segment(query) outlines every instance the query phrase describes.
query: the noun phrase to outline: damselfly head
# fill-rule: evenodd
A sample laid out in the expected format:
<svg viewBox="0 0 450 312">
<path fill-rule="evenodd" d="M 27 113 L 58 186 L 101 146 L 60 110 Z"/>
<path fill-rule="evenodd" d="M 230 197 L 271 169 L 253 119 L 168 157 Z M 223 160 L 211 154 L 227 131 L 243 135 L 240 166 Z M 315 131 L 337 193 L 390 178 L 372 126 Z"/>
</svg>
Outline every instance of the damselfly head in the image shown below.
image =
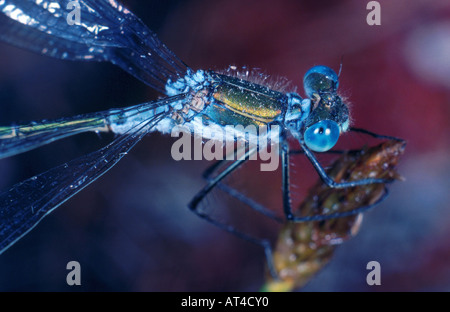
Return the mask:
<svg viewBox="0 0 450 312">
<path fill-rule="evenodd" d="M 304 86 L 305 92 L 311 101 L 311 109 L 308 117 L 304 122 L 304 132 L 303 139 L 306 145 L 312 150 L 318 152 L 323 152 L 329 150 L 336 144 L 341 133 L 347 131 L 349 124 L 349 111 L 347 106 L 342 99 L 337 93 L 337 89 L 339 84 L 338 77 L 334 70 L 328 67 L 320 65 L 312 68 L 304 75 Z"/>
</svg>

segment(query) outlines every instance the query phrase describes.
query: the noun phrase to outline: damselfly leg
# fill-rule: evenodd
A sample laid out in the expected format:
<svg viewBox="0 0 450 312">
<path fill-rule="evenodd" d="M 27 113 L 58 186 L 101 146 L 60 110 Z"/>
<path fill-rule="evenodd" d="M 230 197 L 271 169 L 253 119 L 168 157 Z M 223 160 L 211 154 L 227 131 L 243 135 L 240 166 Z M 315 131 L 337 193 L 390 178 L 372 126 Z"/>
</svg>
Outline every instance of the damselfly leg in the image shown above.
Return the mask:
<svg viewBox="0 0 450 312">
<path fill-rule="evenodd" d="M 330 188 L 347 188 L 376 183 L 385 184 L 393 182 L 393 179 L 372 179 L 370 178 L 347 182 L 336 182 L 327 175 L 326 171 L 306 146 L 302 146 L 303 150 L 289 150 L 289 145 L 283 141 L 281 150 L 282 166 L 283 178 L 282 176 L 283 192 L 283 209 L 286 220 L 298 222 L 318 221 L 347 216 L 353 214 L 358 214 L 367 208 L 360 208 L 353 211 L 342 213 L 336 213 L 329 215 L 321 215 L 305 217 L 294 217 L 292 213 L 290 194 L 290 188 L 289 159 L 291 155 L 304 154 L 308 157 L 321 178 Z M 267 208 L 230 186 L 221 182 L 226 176 L 232 174 L 232 172 L 244 163 L 248 159 L 244 159 L 230 166 L 219 175 L 212 177 L 215 173 L 229 161 L 225 160 L 221 160 L 215 163 L 205 170 L 203 176 L 209 183 L 196 195 L 189 205 L 190 210 L 196 211 L 198 205 L 209 192 L 215 187 L 217 187 L 231 196 L 237 199 L 254 210 L 271 218 L 281 223 L 283 219 L 278 216 L 271 210 Z M 403 142 L 405 141 L 395 137 L 377 134 L 364 129 L 355 128 L 351 128 L 350 131 L 366 134 L 378 139 L 385 139 Z M 338 150 L 330 150 L 322 153 L 335 154 L 341 154 L 352 151 Z M 250 155 L 247 152 L 246 157 Z"/>
<path fill-rule="evenodd" d="M 283 203 L 285 215 L 287 219 L 295 222 L 318 221 L 340 217 L 347 216 L 350 214 L 356 214 L 366 210 L 366 207 L 362 207 L 346 213 L 341 216 L 339 212 L 331 215 L 301 217 L 297 217 L 292 214 L 292 210 L 289 192 L 289 156 L 288 145 L 283 150 L 282 158 L 283 160 Z M 323 182 L 331 188 L 348 188 L 372 184 L 385 184 L 392 183 L 396 179 L 372 178 L 366 178 L 358 180 L 345 182 L 337 182 L 328 175 L 326 171 L 314 155 L 306 145 L 301 143 L 303 154 L 309 159 L 315 170 L 316 170 Z M 350 128 L 350 131 L 366 134 L 378 139 L 385 139 L 404 142 L 404 140 L 395 137 L 377 134 L 368 130 L 356 128 Z"/>
<path fill-rule="evenodd" d="M 281 223 L 283 222 L 283 218 L 281 218 L 271 210 L 222 181 L 227 177 L 232 174 L 235 170 L 246 162 L 249 156 L 253 151 L 248 151 L 243 160 L 233 162 L 219 173 L 217 173 L 231 161 L 224 160 L 218 161 L 204 171 L 204 178 L 208 180 L 208 184 L 196 195 L 189 205 L 189 208 L 195 213 L 202 218 L 238 237 L 263 247 L 267 259 L 268 269 L 273 277 L 276 278 L 274 267 L 272 260 L 272 250 L 268 239 L 256 237 L 241 231 L 232 225 L 219 221 L 208 214 L 202 211 L 199 205 L 206 196 L 216 187 L 257 212 Z M 387 198 L 389 190 L 385 187 L 382 195 L 373 202 L 366 205 L 355 205 L 355 209 L 348 211 L 340 211 L 327 214 L 322 214 L 302 216 L 294 215 L 291 209 L 289 172 L 289 157 L 293 154 L 299 154 L 294 151 L 290 152 L 287 142 L 283 141 L 281 146 L 283 193 L 283 210 L 285 214 L 285 220 L 293 222 L 306 222 L 321 221 L 352 216 L 366 211 L 377 205 Z M 356 129 L 355 132 L 359 132 L 371 135 L 376 138 L 381 139 L 388 139 L 403 142 L 403 140 L 387 136 L 379 135 L 373 133 L 369 131 Z M 330 150 L 325 153 L 336 154 L 356 153 L 358 151 L 342 151 Z M 367 183 L 367 179 L 361 184 L 356 183 L 355 187 L 367 185 L 373 183 Z M 386 183 L 390 182 L 390 179 L 377 179 Z M 292 216 L 290 219 L 289 214 Z"/>
</svg>

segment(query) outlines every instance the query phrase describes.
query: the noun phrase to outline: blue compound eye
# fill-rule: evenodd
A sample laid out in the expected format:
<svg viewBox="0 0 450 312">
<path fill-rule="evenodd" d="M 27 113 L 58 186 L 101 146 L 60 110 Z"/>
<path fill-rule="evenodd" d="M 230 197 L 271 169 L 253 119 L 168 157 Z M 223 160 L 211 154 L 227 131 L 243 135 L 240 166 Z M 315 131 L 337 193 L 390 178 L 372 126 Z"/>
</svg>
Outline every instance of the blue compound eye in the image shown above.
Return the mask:
<svg viewBox="0 0 450 312">
<path fill-rule="evenodd" d="M 340 131 L 338 124 L 336 122 L 329 120 L 323 120 L 318 122 L 307 128 L 304 134 L 304 141 L 308 148 L 316 152 L 322 152 L 327 151 L 333 147 L 337 142 L 339 137 Z"/>
<path fill-rule="evenodd" d="M 339 83 L 338 80 L 338 76 L 335 71 L 328 67 L 320 65 L 321 66 L 315 66 L 308 70 L 304 77 L 304 87 L 306 95 L 310 98 L 313 96 L 313 93 L 325 93 L 336 92 Z"/>
</svg>

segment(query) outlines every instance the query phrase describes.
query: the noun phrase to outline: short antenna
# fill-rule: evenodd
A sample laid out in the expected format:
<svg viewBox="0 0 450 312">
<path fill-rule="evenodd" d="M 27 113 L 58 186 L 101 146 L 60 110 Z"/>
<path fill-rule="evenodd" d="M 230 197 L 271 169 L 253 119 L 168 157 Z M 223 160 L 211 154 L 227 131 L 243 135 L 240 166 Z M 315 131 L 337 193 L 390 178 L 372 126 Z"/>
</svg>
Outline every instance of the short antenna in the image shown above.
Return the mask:
<svg viewBox="0 0 450 312">
<path fill-rule="evenodd" d="M 338 79 L 339 79 L 342 71 L 343 63 L 343 56 L 342 54 L 341 59 L 340 66 L 338 75 Z"/>
</svg>

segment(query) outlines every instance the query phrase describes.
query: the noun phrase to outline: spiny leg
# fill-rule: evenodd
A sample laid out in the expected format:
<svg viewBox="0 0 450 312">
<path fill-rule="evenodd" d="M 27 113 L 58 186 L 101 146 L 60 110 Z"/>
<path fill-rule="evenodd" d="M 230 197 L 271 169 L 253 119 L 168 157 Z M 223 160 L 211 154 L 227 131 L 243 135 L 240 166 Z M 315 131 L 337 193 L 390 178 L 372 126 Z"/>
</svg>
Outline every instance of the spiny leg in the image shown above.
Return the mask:
<svg viewBox="0 0 450 312">
<path fill-rule="evenodd" d="M 357 149 L 353 149 L 355 150 L 330 150 L 320 153 L 327 154 L 341 154 L 354 152 L 361 151 Z M 289 150 L 289 155 L 303 155 L 306 153 L 302 150 Z"/>
<path fill-rule="evenodd" d="M 320 164 L 314 155 L 304 143 L 300 143 L 305 155 L 310 161 L 322 180 L 327 185 L 332 188 L 345 188 L 358 186 L 377 183 L 381 184 L 392 183 L 395 179 L 389 179 L 367 178 L 363 179 L 354 181 L 342 182 L 337 182 L 330 178 L 323 167 Z"/>
<path fill-rule="evenodd" d="M 356 128 L 352 127 L 348 131 L 363 133 L 367 135 L 371 136 L 375 138 L 382 139 L 394 140 L 402 142 L 405 142 L 405 140 L 396 137 L 390 136 L 377 134 L 368 130 L 360 128 Z"/>
<path fill-rule="evenodd" d="M 225 158 L 214 163 L 205 170 L 202 175 L 204 179 L 209 180 L 211 179 L 212 175 L 232 160 L 229 160 L 228 155 L 226 155 Z M 237 157 L 238 153 L 241 150 L 237 149 L 234 149 L 232 159 L 239 159 L 243 157 Z"/>
<path fill-rule="evenodd" d="M 293 154 L 304 154 L 304 151 L 296 150 L 290 151 L 287 144 L 283 148 L 282 153 L 283 183 L 283 201 L 284 213 L 287 220 L 291 220 L 296 222 L 307 221 L 318 221 L 348 216 L 360 213 L 372 208 L 375 204 L 358 208 L 347 212 L 339 212 L 327 215 L 320 215 L 304 217 L 295 217 L 292 212 L 290 196 L 289 167 L 289 156 Z M 248 206 L 252 209 L 262 214 L 267 216 L 276 221 L 281 223 L 284 221 L 272 211 L 228 185 L 218 182 L 217 187 L 231 196 L 237 199 Z M 211 175 L 220 168 L 228 161 L 222 160 L 217 162 L 204 171 L 203 175 L 208 181 L 212 180 Z M 334 150 L 325 152 L 323 153 L 341 154 L 349 151 Z M 378 203 L 385 199 L 387 195 L 387 189 L 386 194 L 379 200 L 376 202 Z"/>
<path fill-rule="evenodd" d="M 290 196 L 289 167 L 289 156 L 293 154 L 305 154 L 308 152 L 296 150 L 290 151 L 288 145 L 284 143 L 282 151 L 283 184 L 283 202 L 284 212 L 287 220 L 292 220 L 297 222 L 302 221 L 317 221 L 330 219 L 340 217 L 344 217 L 360 213 L 373 207 L 375 204 L 368 206 L 358 208 L 348 212 L 340 212 L 327 215 L 321 215 L 305 217 L 302 218 L 293 216 L 292 212 Z M 218 187 L 232 196 L 236 198 L 253 209 L 277 221 L 282 221 L 273 212 L 262 205 L 256 202 L 229 186 L 218 182 Z M 347 184 L 351 186 L 369 184 L 374 183 L 382 183 L 391 182 L 391 180 L 381 179 L 365 179 L 353 184 Z M 361 132 L 378 138 L 391 139 L 402 141 L 403 140 L 389 136 L 379 135 L 363 129 L 355 129 L 352 131 Z M 216 169 L 222 166 L 223 161 L 222 161 L 210 167 L 205 173 L 207 179 Z M 332 150 L 323 153 L 341 154 L 349 151 Z M 387 195 L 387 188 L 384 196 L 376 202 L 378 203 L 385 199 Z M 339 188 L 346 188 L 345 184 L 341 183 Z M 318 162 L 314 159 L 319 166 Z"/>
<path fill-rule="evenodd" d="M 282 168 L 282 181 L 283 203 L 283 209 L 285 216 L 287 220 L 293 220 L 294 216 L 292 212 L 290 193 L 289 170 L 289 147 L 287 143 L 284 143 L 281 148 Z"/>
<path fill-rule="evenodd" d="M 299 142 L 302 148 L 304 153 L 310 161 L 319 175 L 323 182 L 327 184 L 329 187 L 336 188 L 345 188 L 358 186 L 377 183 L 381 184 L 392 183 L 395 179 L 385 179 L 367 178 L 355 181 L 343 182 L 336 182 L 331 178 L 328 175 L 325 171 L 309 148 L 302 142 Z M 350 128 L 350 131 L 363 133 L 379 139 L 389 139 L 404 142 L 404 140 L 395 137 L 377 134 L 367 130 L 358 128 Z"/>
<path fill-rule="evenodd" d="M 244 163 L 249 157 L 251 155 L 257 151 L 255 147 L 254 149 L 250 149 L 245 153 L 243 157 L 235 161 L 228 167 L 223 171 L 213 178 L 209 180 L 207 185 L 201 190 L 196 194 L 189 204 L 189 208 L 194 211 L 197 210 L 197 207 L 200 202 L 218 183 Z M 215 171 L 226 163 L 222 160 L 207 169 L 204 175 L 209 176 Z"/>
<path fill-rule="evenodd" d="M 212 189 L 216 186 L 218 186 L 220 181 L 230 174 L 240 166 L 247 161 L 250 155 L 257 151 L 255 149 L 251 149 L 246 152 L 243 158 L 235 161 L 223 171 L 215 177 L 210 179 L 205 187 L 197 193 L 188 205 L 189 209 L 201 218 L 226 231 L 240 238 L 255 244 L 261 246 L 264 250 L 268 265 L 268 268 L 273 278 L 277 280 L 278 275 L 274 267 L 272 256 L 272 251 L 269 240 L 264 239 L 260 239 L 239 231 L 232 226 L 218 221 L 214 219 L 199 209 L 199 204 Z M 219 164 L 214 166 L 210 173 L 222 166 L 224 162 L 220 162 Z"/>
<path fill-rule="evenodd" d="M 405 140 L 396 137 L 384 135 L 377 134 L 373 132 L 364 129 L 358 128 L 350 128 L 349 131 L 361 133 L 371 136 L 378 139 L 382 139 L 395 140 L 401 142 L 405 142 Z M 354 149 L 350 150 L 329 150 L 321 153 L 334 154 L 342 154 L 348 152 L 348 153 L 357 152 L 360 150 L 358 149 Z M 304 150 L 289 150 L 289 155 L 305 154 Z"/>
<path fill-rule="evenodd" d="M 245 195 L 234 188 L 226 184 L 222 183 L 217 183 L 217 187 L 231 196 L 235 198 L 255 211 L 270 218 L 279 223 L 283 223 L 284 219 L 279 217 L 277 214 L 263 205 L 255 201 L 251 198 Z"/>
<path fill-rule="evenodd" d="M 229 185 L 220 182 L 216 184 L 218 188 L 240 201 L 254 210 L 280 223 L 283 223 L 285 219 L 290 220 L 286 213 L 285 214 L 286 218 L 282 218 L 272 211 L 261 204 L 248 197 Z M 203 176 L 206 180 L 210 181 L 212 179 L 211 176 L 220 168 L 224 166 L 227 160 L 223 159 L 215 163 L 209 167 L 204 171 Z M 283 197 L 286 202 L 284 206 L 286 211 L 290 211 L 290 204 L 289 194 L 285 194 L 289 191 L 286 189 L 284 197 Z M 333 217 L 328 217 L 324 218 L 321 216 L 317 216 L 311 217 L 311 220 L 317 220 L 328 219 L 341 216 L 341 213 L 332 214 Z M 288 155 L 304 154 L 304 150 L 289 150 Z M 330 150 L 323 153 L 342 154 L 349 151 L 334 150 Z M 286 178 L 290 174 L 286 171 L 284 170 Z M 285 159 L 285 163 L 288 163 L 289 159 Z M 282 167 L 285 168 L 289 168 L 289 165 Z M 286 186 L 290 183 L 286 181 Z M 346 214 L 341 217 L 343 217 L 350 214 Z"/>
<path fill-rule="evenodd" d="M 283 201 L 283 208 L 285 216 L 287 220 L 295 222 L 299 222 L 320 221 L 337 218 L 345 217 L 361 213 L 373 207 L 383 201 L 388 196 L 388 190 L 385 186 L 385 192 L 375 203 L 357 208 L 350 211 L 342 212 L 338 212 L 330 214 L 324 215 L 319 215 L 300 217 L 293 216 L 290 196 L 289 165 L 289 159 L 290 153 L 288 144 L 283 144 L 281 152 L 282 162 L 282 179 Z M 356 182 L 368 180 L 383 181 L 386 179 L 363 179 L 364 180 L 354 181 Z M 317 160 L 314 159 L 318 165 L 328 178 L 334 182 L 335 181 L 327 176 L 323 168 L 318 164 Z M 308 157 L 307 151 L 304 152 Z M 363 183 L 366 184 L 372 184 L 370 183 Z M 362 185 L 361 183 L 356 185 Z M 392 180 L 385 180 L 390 181 Z"/>
<path fill-rule="evenodd" d="M 365 206 L 362 206 L 358 208 L 343 212 L 337 212 L 329 214 L 323 215 L 319 215 L 300 217 L 293 216 L 292 219 L 288 219 L 293 222 L 300 222 L 323 221 L 338 218 L 347 217 L 361 213 L 365 212 L 370 209 L 379 204 L 387 198 L 389 194 L 389 190 L 384 186 L 384 192 L 382 196 L 373 203 Z"/>
<path fill-rule="evenodd" d="M 196 214 L 201 218 L 207 221 L 221 229 L 226 231 L 234 235 L 239 238 L 247 241 L 257 245 L 263 248 L 265 255 L 267 263 L 268 268 L 271 275 L 274 279 L 278 279 L 278 275 L 275 269 L 272 257 L 272 248 L 269 241 L 265 239 L 260 239 L 237 230 L 232 226 L 218 221 L 212 218 L 208 215 L 202 212 L 197 210 L 193 210 L 195 214 Z"/>
<path fill-rule="evenodd" d="M 264 206 L 243 194 L 234 188 L 230 186 L 223 183 L 218 183 L 217 187 L 231 196 L 237 199 L 248 206 L 252 209 L 280 223 L 283 223 L 285 219 L 291 220 L 287 216 L 286 212 L 284 213 L 286 218 L 282 218 L 272 211 Z M 222 160 L 215 163 L 211 166 L 207 168 L 203 174 L 203 177 L 208 180 L 210 180 L 213 173 L 219 168 L 223 166 L 226 160 Z M 286 210 L 290 211 L 290 201 L 288 193 L 289 192 L 288 187 L 283 193 L 283 199 L 287 202 L 284 206 Z M 289 150 L 287 153 L 288 155 L 297 154 L 304 154 L 303 150 Z M 331 150 L 323 153 L 342 154 L 348 151 L 346 151 Z M 283 168 L 289 168 L 288 161 L 289 163 L 289 158 L 285 158 L 284 163 L 288 164 L 286 166 L 282 164 Z M 288 178 L 289 172 L 284 170 L 284 177 Z M 290 184 L 286 181 L 286 185 Z"/>
<path fill-rule="evenodd" d="M 264 215 L 280 223 L 283 223 L 284 219 L 279 217 L 276 213 L 249 197 L 232 187 L 224 183 L 217 183 L 217 187 L 229 195 L 235 198 L 255 211 Z M 213 174 L 225 165 L 230 160 L 223 159 L 210 166 L 203 172 L 203 176 L 207 181 L 211 181 Z M 237 151 L 235 150 L 233 159 L 236 159 Z"/>
</svg>

